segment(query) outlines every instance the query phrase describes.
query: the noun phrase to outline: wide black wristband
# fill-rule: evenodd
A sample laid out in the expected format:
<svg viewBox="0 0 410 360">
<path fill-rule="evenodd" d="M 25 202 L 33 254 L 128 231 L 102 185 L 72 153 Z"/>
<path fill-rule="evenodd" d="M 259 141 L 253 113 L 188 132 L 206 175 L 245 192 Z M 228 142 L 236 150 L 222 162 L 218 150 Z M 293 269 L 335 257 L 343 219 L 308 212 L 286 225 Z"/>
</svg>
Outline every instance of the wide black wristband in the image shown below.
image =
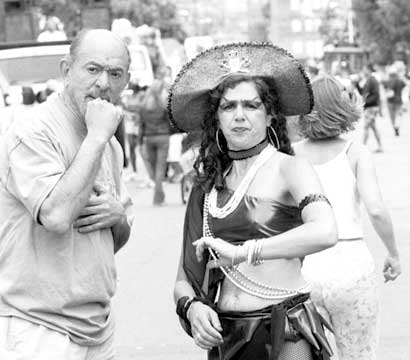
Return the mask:
<svg viewBox="0 0 410 360">
<path fill-rule="evenodd" d="M 185 309 L 186 305 L 192 298 L 191 298 L 188 296 L 184 296 L 180 298 L 179 298 L 177 302 L 176 311 L 179 317 L 186 321 L 188 321 L 186 317 L 186 313 Z"/>
</svg>

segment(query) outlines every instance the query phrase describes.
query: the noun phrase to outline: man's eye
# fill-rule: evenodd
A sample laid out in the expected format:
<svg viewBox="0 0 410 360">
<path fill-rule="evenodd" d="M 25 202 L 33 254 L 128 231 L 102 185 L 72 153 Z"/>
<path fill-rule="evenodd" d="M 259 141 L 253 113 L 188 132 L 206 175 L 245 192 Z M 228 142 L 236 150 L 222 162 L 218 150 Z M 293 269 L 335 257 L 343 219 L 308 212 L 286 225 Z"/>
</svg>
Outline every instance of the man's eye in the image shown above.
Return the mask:
<svg viewBox="0 0 410 360">
<path fill-rule="evenodd" d="M 118 71 L 114 71 L 110 73 L 111 75 L 111 77 L 115 78 L 113 79 L 118 79 L 122 77 L 122 73 Z"/>
<path fill-rule="evenodd" d="M 97 74 L 98 70 L 96 67 L 88 67 L 87 69 L 89 73 L 93 74 Z"/>
</svg>

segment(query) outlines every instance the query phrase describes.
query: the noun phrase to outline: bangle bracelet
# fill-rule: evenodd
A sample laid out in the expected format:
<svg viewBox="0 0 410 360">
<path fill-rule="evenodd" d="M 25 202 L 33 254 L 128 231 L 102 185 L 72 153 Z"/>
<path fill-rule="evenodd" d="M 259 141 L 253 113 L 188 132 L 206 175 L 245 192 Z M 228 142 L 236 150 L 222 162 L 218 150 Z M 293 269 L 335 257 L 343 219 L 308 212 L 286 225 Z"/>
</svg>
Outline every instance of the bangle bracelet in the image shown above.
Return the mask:
<svg viewBox="0 0 410 360">
<path fill-rule="evenodd" d="M 235 246 L 234 252 L 232 258 L 231 263 L 231 267 L 234 268 L 235 268 L 235 264 L 234 263 L 237 251 L 240 246 Z"/>
<path fill-rule="evenodd" d="M 254 240 L 248 240 L 246 243 L 248 244 L 247 251 L 247 262 L 248 266 L 252 265 L 254 251 L 255 249 L 255 245 L 256 241 Z"/>
<path fill-rule="evenodd" d="M 257 240 L 256 245 L 254 261 L 253 265 L 259 265 L 263 263 L 265 261 L 259 257 L 261 257 L 262 248 L 264 239 L 259 239 L 261 240 Z"/>
</svg>

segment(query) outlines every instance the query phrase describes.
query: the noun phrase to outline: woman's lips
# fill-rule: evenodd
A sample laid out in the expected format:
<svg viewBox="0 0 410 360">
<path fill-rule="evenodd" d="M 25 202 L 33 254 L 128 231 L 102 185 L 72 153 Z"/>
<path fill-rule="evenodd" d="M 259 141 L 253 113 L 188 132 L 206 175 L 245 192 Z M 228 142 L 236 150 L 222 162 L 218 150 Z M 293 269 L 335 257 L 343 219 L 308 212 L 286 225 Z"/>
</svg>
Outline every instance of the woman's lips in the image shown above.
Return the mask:
<svg viewBox="0 0 410 360">
<path fill-rule="evenodd" d="M 248 128 L 240 127 L 236 127 L 232 129 L 233 132 L 242 133 L 249 130 Z"/>
</svg>

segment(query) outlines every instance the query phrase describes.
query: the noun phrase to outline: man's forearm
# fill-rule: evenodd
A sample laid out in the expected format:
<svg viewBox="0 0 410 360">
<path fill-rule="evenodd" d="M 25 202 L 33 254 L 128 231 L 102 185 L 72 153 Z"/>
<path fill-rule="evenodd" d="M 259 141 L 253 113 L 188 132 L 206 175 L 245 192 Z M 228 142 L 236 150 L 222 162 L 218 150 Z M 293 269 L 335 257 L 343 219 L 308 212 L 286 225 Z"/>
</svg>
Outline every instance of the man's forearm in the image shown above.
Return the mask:
<svg viewBox="0 0 410 360">
<path fill-rule="evenodd" d="M 40 210 L 39 219 L 43 225 L 51 231 L 64 232 L 68 230 L 73 222 L 78 216 L 80 211 L 86 204 L 88 200 L 95 182 L 96 177 L 100 168 L 101 160 L 106 144 L 102 142 L 86 137 L 72 163 L 55 187 L 43 203 Z"/>
</svg>

